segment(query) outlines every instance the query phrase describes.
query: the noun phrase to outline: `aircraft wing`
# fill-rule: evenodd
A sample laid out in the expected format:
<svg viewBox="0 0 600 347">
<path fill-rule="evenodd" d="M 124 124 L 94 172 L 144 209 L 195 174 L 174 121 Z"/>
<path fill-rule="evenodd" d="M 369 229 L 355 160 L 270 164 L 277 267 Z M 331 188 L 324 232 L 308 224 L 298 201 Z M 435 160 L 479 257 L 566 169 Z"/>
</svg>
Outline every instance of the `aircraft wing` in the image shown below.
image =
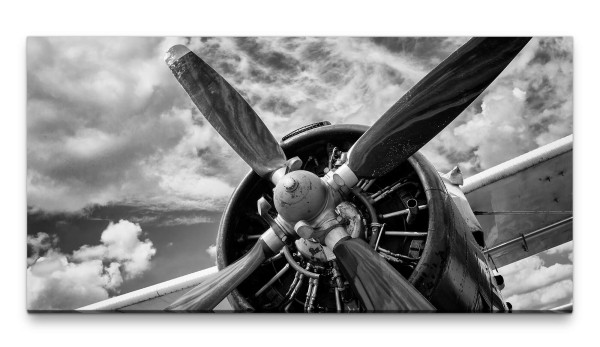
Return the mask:
<svg viewBox="0 0 600 347">
<path fill-rule="evenodd" d="M 121 295 L 86 306 L 76 309 L 76 311 L 85 312 L 104 312 L 108 311 L 113 312 L 132 312 L 141 311 L 145 312 L 162 311 L 177 299 L 198 284 L 202 282 L 218 271 L 215 266 L 154 285 Z M 232 309 L 226 298 L 220 304 L 215 307 L 215 311 L 231 311 Z"/>
<path fill-rule="evenodd" d="M 572 240 L 573 145 L 573 134 L 482 172 L 464 180 L 462 190 L 483 229 L 487 252 L 497 268 L 522 259 Z"/>
</svg>

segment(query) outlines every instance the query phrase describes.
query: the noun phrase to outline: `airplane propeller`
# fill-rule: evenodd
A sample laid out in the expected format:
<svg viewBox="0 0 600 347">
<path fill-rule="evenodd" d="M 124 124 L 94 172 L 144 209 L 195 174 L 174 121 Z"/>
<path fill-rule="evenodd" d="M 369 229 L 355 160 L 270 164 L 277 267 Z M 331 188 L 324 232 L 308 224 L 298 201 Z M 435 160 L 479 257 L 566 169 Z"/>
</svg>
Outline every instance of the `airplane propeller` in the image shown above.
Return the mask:
<svg viewBox="0 0 600 347">
<path fill-rule="evenodd" d="M 190 291 L 168 307 L 167 310 L 211 310 L 256 269 L 268 255 L 276 253 L 291 239 L 300 237 L 316 239 L 332 249 L 342 272 L 365 307 L 371 311 L 434 311 L 435 307 L 385 260 L 363 240 L 350 238 L 343 227 L 332 224 L 335 219 L 334 208 L 340 201 L 343 192 L 354 187 L 360 178 L 373 178 L 382 176 L 394 169 L 432 139 L 473 102 L 506 67 L 531 38 L 473 38 L 442 62 L 410 90 L 365 132 L 349 151 L 348 161 L 329 176 L 322 180 L 311 172 L 291 170 L 282 149 L 262 121 L 238 92 L 200 58 L 184 46 L 176 45 L 168 51 L 165 59 L 174 75 L 209 122 L 257 174 L 275 184 L 275 206 L 279 215 L 250 252 L 236 262 Z M 301 194 L 310 208 L 294 206 L 294 200 Z M 278 204 L 278 199 L 287 202 Z"/>
<path fill-rule="evenodd" d="M 286 157 L 282 149 L 267 127 L 241 95 L 221 76 L 205 62 L 183 45 L 175 45 L 169 49 L 165 59 L 175 77 L 207 120 L 251 168 L 261 177 L 268 178 L 277 170 L 285 166 L 286 162 Z"/>
<path fill-rule="evenodd" d="M 531 38 L 473 38 L 458 49 L 421 80 L 401 98 L 365 132 L 353 146 L 348 155 L 349 167 L 358 178 L 373 178 L 385 175 L 407 159 L 432 139 L 472 103 L 506 67 L 528 42 Z"/>
<path fill-rule="evenodd" d="M 258 241 L 244 256 L 228 267 L 206 279 L 169 306 L 168 310 L 206 311 L 210 311 L 216 306 L 234 289 L 245 279 L 255 271 L 266 258 L 262 243 Z"/>
</svg>

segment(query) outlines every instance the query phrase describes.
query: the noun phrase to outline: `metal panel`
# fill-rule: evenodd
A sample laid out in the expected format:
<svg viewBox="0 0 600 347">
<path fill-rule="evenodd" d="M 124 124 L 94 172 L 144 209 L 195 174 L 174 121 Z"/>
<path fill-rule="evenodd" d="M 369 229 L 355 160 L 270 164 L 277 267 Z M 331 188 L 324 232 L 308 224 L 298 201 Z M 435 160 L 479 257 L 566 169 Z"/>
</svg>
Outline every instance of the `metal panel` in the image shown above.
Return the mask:
<svg viewBox="0 0 600 347">
<path fill-rule="evenodd" d="M 562 139 L 492 168 L 465 180 L 463 189 L 484 231 L 486 246 L 490 248 L 527 234 L 572 216 L 572 186 L 573 182 L 572 159 L 572 135 Z M 541 234 L 522 243 L 517 243 L 514 247 L 506 248 L 494 255 L 493 260 L 497 267 L 503 266 L 572 240 L 572 224 L 568 223 Z"/>
</svg>

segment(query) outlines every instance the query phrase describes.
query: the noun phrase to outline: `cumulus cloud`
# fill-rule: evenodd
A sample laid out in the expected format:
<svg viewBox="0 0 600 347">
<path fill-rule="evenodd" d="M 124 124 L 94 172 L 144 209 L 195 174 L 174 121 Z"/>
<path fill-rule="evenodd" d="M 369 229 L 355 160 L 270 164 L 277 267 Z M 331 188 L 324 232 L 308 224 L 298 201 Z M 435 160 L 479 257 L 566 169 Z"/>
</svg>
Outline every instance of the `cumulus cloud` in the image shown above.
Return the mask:
<svg viewBox="0 0 600 347">
<path fill-rule="evenodd" d="M 574 242 L 570 241 L 559 246 L 552 248 L 547 251 L 546 250 L 546 254 L 551 255 L 559 255 L 564 254 L 566 253 L 571 261 L 572 261 L 573 247 L 573 243 Z"/>
<path fill-rule="evenodd" d="M 140 240 L 142 230 L 138 225 L 122 219 L 117 223 L 112 223 L 102 232 L 100 245 L 90 246 L 85 245 L 70 254 L 64 254 L 51 242 L 52 238 L 44 233 L 39 233 L 34 237 L 28 237 L 28 244 L 33 250 L 32 255 L 28 258 L 27 279 L 27 308 L 33 310 L 72 309 L 105 299 L 111 295 L 117 293 L 124 280 L 137 277 L 150 268 L 150 261 L 156 250 L 150 240 Z"/>
<path fill-rule="evenodd" d="M 157 252 L 150 240 L 141 241 L 139 240 L 142 230 L 140 226 L 125 220 L 122 220 L 115 224 L 111 223 L 103 232 L 101 236 L 101 245 L 91 246 L 84 245 L 77 251 L 73 252 L 72 259 L 76 261 L 85 261 L 95 259 L 112 259 L 118 261 L 123 267 L 126 278 L 135 278 L 145 271 L 150 267 L 150 259 Z"/>
<path fill-rule="evenodd" d="M 27 306 L 29 310 L 60 310 L 71 309 L 109 298 L 109 291 L 118 287 L 122 281 L 121 275 L 118 271 L 118 263 L 113 263 L 107 267 L 103 266 L 102 260 L 98 259 L 79 263 L 70 262 L 67 256 L 58 252 L 50 251 L 47 256 L 39 258 L 37 262 L 27 269 Z"/>
<path fill-rule="evenodd" d="M 232 189 L 231 185 L 211 180 L 203 181 L 203 176 L 197 172 L 202 168 L 195 151 L 193 121 L 190 115 L 190 103 L 162 60 L 164 50 L 162 38 L 29 38 L 27 46 L 28 74 L 27 118 L 28 138 L 27 154 L 28 162 L 27 187 L 29 205 L 49 211 L 76 211 L 90 204 L 105 204 L 109 202 L 127 202 L 131 200 L 154 202 L 172 200 L 175 205 L 179 202 L 199 208 L 211 209 L 221 205 Z M 169 154 L 179 160 L 169 159 Z"/>
<path fill-rule="evenodd" d="M 504 278 L 506 286 L 502 291 L 503 296 L 512 304 L 514 309 L 545 309 L 555 307 L 572 297 L 573 287 L 573 268 L 572 261 L 573 243 L 572 241 L 500 268 L 500 273 Z M 559 261 L 547 266 L 549 256 L 559 256 Z"/>
<path fill-rule="evenodd" d="M 39 257 L 50 249 L 54 247 L 58 244 L 58 239 L 55 234 L 51 236 L 44 232 L 40 232 L 34 236 L 30 235 L 27 235 L 27 241 L 28 251 L 27 264 L 28 266 L 34 263 Z"/>
<path fill-rule="evenodd" d="M 514 310 L 523 309 L 533 310 L 540 309 L 550 309 L 558 306 L 556 303 L 573 297 L 573 283 L 571 279 L 567 279 L 562 281 L 554 283 L 546 287 L 542 287 L 534 291 L 516 295 L 509 297 L 508 300 L 513 306 Z"/>
<path fill-rule="evenodd" d="M 215 262 L 216 265 L 217 255 L 217 249 L 216 245 L 210 245 L 205 251 L 208 253 L 212 260 L 213 259 Z"/>
<path fill-rule="evenodd" d="M 525 293 L 531 291 L 532 288 L 536 288 L 542 286 L 547 286 L 556 282 L 572 277 L 573 266 L 569 264 L 555 264 L 548 267 L 543 267 L 544 263 L 538 256 L 528 258 L 525 262 L 519 264 L 516 269 L 505 269 L 506 274 L 510 279 L 510 283 L 504 290 L 505 295 L 510 296 L 516 293 Z"/>
</svg>

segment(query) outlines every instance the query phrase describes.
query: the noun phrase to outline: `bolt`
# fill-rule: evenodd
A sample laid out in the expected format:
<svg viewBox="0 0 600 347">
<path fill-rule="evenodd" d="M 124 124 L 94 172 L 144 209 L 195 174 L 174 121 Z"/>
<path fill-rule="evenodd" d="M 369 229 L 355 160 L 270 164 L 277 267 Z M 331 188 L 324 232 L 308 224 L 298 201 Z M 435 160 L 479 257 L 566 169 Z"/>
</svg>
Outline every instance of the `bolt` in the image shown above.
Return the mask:
<svg viewBox="0 0 600 347">
<path fill-rule="evenodd" d="M 298 186 L 299 185 L 297 181 L 291 177 L 286 177 L 283 182 L 283 186 L 287 192 L 292 192 L 296 190 Z"/>
</svg>

